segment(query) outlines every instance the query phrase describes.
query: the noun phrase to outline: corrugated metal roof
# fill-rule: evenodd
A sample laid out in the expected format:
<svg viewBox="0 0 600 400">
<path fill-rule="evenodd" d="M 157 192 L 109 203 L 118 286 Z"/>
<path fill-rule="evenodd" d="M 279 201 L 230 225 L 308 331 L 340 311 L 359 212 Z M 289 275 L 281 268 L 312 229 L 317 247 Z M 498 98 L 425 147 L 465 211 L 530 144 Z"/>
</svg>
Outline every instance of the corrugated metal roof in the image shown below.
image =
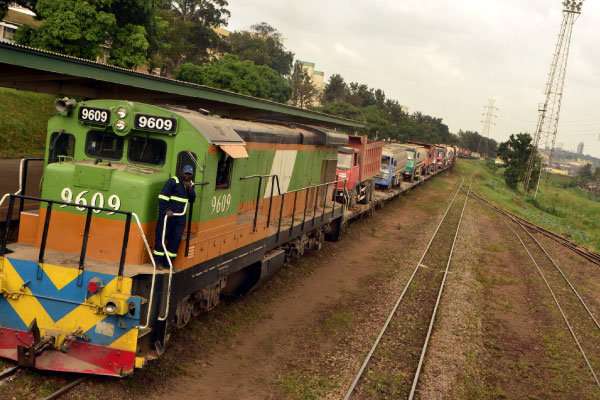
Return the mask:
<svg viewBox="0 0 600 400">
<path fill-rule="evenodd" d="M 196 108 L 206 109 L 215 114 L 244 119 L 268 119 L 332 127 L 353 128 L 363 127 L 364 123 L 295 107 L 228 91 L 162 77 L 52 52 L 9 43 L 0 43 L 0 86 L 54 94 L 60 94 L 83 97 L 89 99 L 111 98 L 144 102 L 151 104 L 173 104 L 184 105 L 191 109 Z"/>
</svg>

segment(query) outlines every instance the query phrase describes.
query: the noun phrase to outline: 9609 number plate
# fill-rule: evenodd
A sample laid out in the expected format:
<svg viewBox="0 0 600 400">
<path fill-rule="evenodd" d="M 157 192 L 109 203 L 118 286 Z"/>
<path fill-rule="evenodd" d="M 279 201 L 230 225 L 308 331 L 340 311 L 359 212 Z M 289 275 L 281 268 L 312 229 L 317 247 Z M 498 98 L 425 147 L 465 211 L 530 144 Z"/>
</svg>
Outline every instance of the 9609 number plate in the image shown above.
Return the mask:
<svg viewBox="0 0 600 400">
<path fill-rule="evenodd" d="M 142 114 L 136 114 L 134 120 L 134 128 L 141 130 L 148 130 L 164 132 L 172 133 L 176 131 L 177 125 L 177 120 L 174 118 L 158 116 Z"/>
<path fill-rule="evenodd" d="M 88 107 L 81 107 L 79 110 L 78 119 L 81 121 L 97 124 L 101 124 L 106 125 L 110 124 L 110 116 L 111 118 L 110 110 L 98 108 Z"/>
</svg>

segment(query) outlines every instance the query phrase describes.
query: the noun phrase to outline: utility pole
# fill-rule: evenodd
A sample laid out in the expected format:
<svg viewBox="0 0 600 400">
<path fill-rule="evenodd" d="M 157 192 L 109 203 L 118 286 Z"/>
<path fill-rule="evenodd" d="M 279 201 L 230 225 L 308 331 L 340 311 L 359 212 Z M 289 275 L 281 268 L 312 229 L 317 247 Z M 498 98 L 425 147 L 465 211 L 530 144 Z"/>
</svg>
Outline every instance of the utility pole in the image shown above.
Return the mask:
<svg viewBox="0 0 600 400">
<path fill-rule="evenodd" d="M 489 98 L 488 105 L 483 108 L 487 111 L 483 115 L 485 116 L 485 120 L 481 121 L 484 125 L 481 137 L 477 148 L 477 152 L 481 154 L 480 151 L 481 145 L 484 137 L 487 139 L 485 143 L 485 155 L 488 156 L 488 146 L 489 138 L 490 126 L 496 124 L 491 120 L 497 116 L 493 114 L 494 110 L 498 111 L 498 108 L 494 107 L 495 100 Z"/>
<path fill-rule="evenodd" d="M 546 101 L 538 107 L 539 117 L 533 141 L 533 150 L 528 162 L 528 166 L 525 178 L 524 198 L 525 198 L 536 166 L 536 154 L 539 147 L 550 148 L 548 165 L 551 169 L 562 98 L 565 78 L 568 58 L 573 26 L 581 11 L 583 0 L 563 0 L 563 18 L 545 91 Z M 534 198 L 537 196 L 542 169 L 540 167 Z"/>
</svg>

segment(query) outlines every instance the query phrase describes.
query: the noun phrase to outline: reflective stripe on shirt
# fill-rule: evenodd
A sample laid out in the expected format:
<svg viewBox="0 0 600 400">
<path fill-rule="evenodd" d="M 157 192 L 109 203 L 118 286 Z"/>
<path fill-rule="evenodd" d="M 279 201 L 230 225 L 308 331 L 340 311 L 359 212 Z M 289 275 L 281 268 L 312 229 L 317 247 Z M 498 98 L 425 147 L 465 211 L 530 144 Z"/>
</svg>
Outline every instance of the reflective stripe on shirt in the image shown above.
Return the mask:
<svg viewBox="0 0 600 400">
<path fill-rule="evenodd" d="M 183 198 L 175 196 L 171 196 L 170 199 L 176 201 L 184 203 L 187 203 L 188 201 L 188 199 Z"/>
</svg>

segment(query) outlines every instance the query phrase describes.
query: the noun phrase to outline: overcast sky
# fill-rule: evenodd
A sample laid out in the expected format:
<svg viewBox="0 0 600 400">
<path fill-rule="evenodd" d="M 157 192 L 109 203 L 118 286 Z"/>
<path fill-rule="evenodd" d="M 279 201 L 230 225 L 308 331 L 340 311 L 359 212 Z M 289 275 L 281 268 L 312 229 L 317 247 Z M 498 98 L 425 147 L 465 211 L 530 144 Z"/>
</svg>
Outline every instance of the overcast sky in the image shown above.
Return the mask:
<svg viewBox="0 0 600 400">
<path fill-rule="evenodd" d="M 544 91 L 562 19 L 562 0 L 301 0 L 228 0 L 231 13 L 228 30 L 242 30 L 263 20 L 279 30 L 285 38 L 285 45 L 299 60 L 315 62 L 315 69 L 325 72 L 325 83 L 333 73 L 340 73 L 347 82 L 355 81 L 384 90 L 387 96 L 409 107 L 409 112 L 419 111 L 443 119 L 453 133 L 461 129 L 482 132 L 484 107 L 490 99 L 496 99 L 496 125 L 491 127 L 491 137 L 499 141 L 505 141 L 511 133 L 534 132 L 538 116 L 538 104 L 544 101 Z M 600 123 L 597 112 L 600 108 L 600 47 L 597 40 L 600 36 L 600 2 L 587 0 L 574 27 L 557 140 L 567 150 L 574 150 L 581 140 L 585 143 L 584 153 L 600 157 Z"/>
</svg>

